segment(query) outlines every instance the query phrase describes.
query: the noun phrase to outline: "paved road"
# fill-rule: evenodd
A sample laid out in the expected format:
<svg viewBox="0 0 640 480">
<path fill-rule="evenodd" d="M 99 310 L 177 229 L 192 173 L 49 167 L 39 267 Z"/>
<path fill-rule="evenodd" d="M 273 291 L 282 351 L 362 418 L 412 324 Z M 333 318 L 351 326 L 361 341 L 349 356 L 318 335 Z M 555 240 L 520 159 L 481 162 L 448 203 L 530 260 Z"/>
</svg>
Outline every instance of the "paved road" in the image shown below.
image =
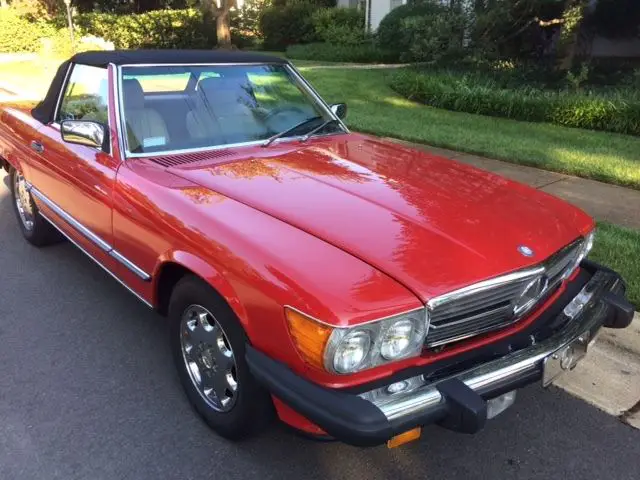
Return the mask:
<svg viewBox="0 0 640 480">
<path fill-rule="evenodd" d="M 394 479 L 542 479 L 559 478 L 623 480 L 640 478 L 640 432 L 557 390 L 543 391 L 536 386 L 522 391 L 518 403 L 476 436 L 461 436 L 435 427 L 427 429 L 421 441 L 396 450 L 381 448 L 362 450 L 336 443 L 318 443 L 301 438 L 278 424 L 258 438 L 237 445 L 216 437 L 194 415 L 182 394 L 165 341 L 167 335 L 161 318 L 147 309 L 68 243 L 39 250 L 27 245 L 19 236 L 4 179 L 0 178 L 0 422 L 0 480 L 59 479 L 238 479 L 242 478 L 305 479 L 387 478 Z"/>
</svg>

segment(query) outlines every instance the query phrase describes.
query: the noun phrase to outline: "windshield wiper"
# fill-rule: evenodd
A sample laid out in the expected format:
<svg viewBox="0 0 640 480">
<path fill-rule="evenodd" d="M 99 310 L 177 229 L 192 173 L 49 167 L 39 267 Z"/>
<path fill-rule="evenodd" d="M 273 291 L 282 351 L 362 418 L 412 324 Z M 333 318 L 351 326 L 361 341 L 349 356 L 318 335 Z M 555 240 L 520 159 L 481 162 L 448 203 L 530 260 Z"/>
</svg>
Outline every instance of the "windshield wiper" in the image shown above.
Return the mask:
<svg viewBox="0 0 640 480">
<path fill-rule="evenodd" d="M 333 118 L 324 122 L 319 126 L 313 129 L 302 137 L 299 141 L 303 142 L 307 141 L 312 135 L 328 126 L 328 125 L 338 122 L 338 119 L 334 118 Z"/>
<path fill-rule="evenodd" d="M 267 147 L 276 140 L 284 136 L 306 124 L 311 122 L 323 118 L 320 116 L 314 116 L 303 121 L 285 130 L 270 137 L 263 142 L 261 146 L 263 147 Z"/>
</svg>

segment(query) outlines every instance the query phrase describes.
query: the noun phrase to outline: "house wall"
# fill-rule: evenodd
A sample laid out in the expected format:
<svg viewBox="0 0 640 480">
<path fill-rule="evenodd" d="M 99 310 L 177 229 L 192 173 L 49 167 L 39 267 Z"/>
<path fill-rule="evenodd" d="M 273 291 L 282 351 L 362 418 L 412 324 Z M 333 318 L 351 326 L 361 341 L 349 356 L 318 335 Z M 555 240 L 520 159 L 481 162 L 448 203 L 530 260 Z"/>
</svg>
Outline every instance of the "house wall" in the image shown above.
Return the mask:
<svg viewBox="0 0 640 480">
<path fill-rule="evenodd" d="M 370 30 L 373 31 L 377 30 L 378 27 L 383 18 L 394 8 L 407 3 L 407 0 L 370 0 Z"/>
<path fill-rule="evenodd" d="M 629 57 L 640 58 L 640 38 L 630 39 L 610 39 L 602 37 L 596 37 L 593 41 L 591 48 L 591 55 L 594 57 Z"/>
</svg>

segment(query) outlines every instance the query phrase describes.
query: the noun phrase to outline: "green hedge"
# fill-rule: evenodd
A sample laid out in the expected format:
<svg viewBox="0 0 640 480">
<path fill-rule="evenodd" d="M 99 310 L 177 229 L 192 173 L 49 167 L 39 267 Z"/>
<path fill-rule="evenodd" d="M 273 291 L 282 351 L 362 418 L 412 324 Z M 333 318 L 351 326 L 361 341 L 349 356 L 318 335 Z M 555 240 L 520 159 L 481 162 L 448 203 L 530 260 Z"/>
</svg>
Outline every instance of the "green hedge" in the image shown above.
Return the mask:
<svg viewBox="0 0 640 480">
<path fill-rule="evenodd" d="M 139 14 L 120 15 L 107 13 L 90 13 L 78 15 L 74 20 L 83 33 L 98 36 L 114 43 L 115 47 L 119 49 L 160 48 L 210 48 L 216 44 L 215 27 L 206 25 L 203 21 L 202 14 L 197 9 L 184 9 L 182 10 L 160 10 Z"/>
<path fill-rule="evenodd" d="M 529 88 L 511 89 L 500 88 L 490 82 L 480 82 L 476 77 L 446 72 L 428 72 L 407 69 L 394 72 L 389 79 L 391 88 L 405 97 L 428 105 L 449 110 L 535 122 L 545 122 L 570 127 L 613 132 L 640 136 L 640 95 L 631 89 L 613 91 L 608 93 L 555 91 L 547 91 Z"/>
<path fill-rule="evenodd" d="M 290 59 L 341 62 L 368 63 L 397 63 L 398 60 L 396 52 L 382 49 L 370 42 L 353 45 L 339 45 L 327 43 L 315 43 L 300 45 L 293 45 L 287 48 L 286 55 Z"/>
<path fill-rule="evenodd" d="M 285 50 L 287 46 L 295 44 L 309 43 L 319 40 L 315 30 L 313 19 L 314 13 L 320 9 L 315 5 L 307 3 L 295 3 L 290 5 L 280 6 L 274 6 L 263 11 L 259 21 L 260 31 L 262 32 L 264 49 L 269 50 Z"/>
<path fill-rule="evenodd" d="M 364 11 L 353 8 L 322 8 L 315 12 L 312 19 L 316 35 L 322 41 L 334 44 L 346 45 L 350 45 L 362 43 L 365 39 L 365 31 L 364 26 L 365 20 Z"/>
<path fill-rule="evenodd" d="M 32 22 L 20 16 L 11 9 L 5 8 L 0 10 L 0 52 L 35 52 L 40 50 L 41 46 L 40 38 L 47 37 L 53 37 L 56 33 L 56 29 L 52 26 L 43 22 Z"/>
</svg>

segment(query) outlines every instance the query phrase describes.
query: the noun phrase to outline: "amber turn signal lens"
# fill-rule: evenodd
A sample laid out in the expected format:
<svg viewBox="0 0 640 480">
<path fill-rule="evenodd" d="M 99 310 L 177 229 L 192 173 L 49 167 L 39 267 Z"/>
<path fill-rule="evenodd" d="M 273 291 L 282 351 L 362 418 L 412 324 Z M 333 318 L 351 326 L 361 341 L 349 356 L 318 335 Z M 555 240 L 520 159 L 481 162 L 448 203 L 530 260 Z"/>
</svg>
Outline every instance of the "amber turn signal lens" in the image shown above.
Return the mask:
<svg viewBox="0 0 640 480">
<path fill-rule="evenodd" d="M 296 348 L 305 361 L 311 365 L 319 368 L 323 368 L 323 360 L 325 347 L 332 332 L 332 328 L 322 324 L 311 318 L 295 310 L 289 308 L 285 308 L 285 313 L 288 323 L 291 336 Z"/>
<path fill-rule="evenodd" d="M 421 435 L 421 427 L 417 427 L 413 429 L 402 433 L 398 435 L 391 438 L 387 443 L 388 448 L 395 448 L 415 440 L 419 439 Z"/>
</svg>

